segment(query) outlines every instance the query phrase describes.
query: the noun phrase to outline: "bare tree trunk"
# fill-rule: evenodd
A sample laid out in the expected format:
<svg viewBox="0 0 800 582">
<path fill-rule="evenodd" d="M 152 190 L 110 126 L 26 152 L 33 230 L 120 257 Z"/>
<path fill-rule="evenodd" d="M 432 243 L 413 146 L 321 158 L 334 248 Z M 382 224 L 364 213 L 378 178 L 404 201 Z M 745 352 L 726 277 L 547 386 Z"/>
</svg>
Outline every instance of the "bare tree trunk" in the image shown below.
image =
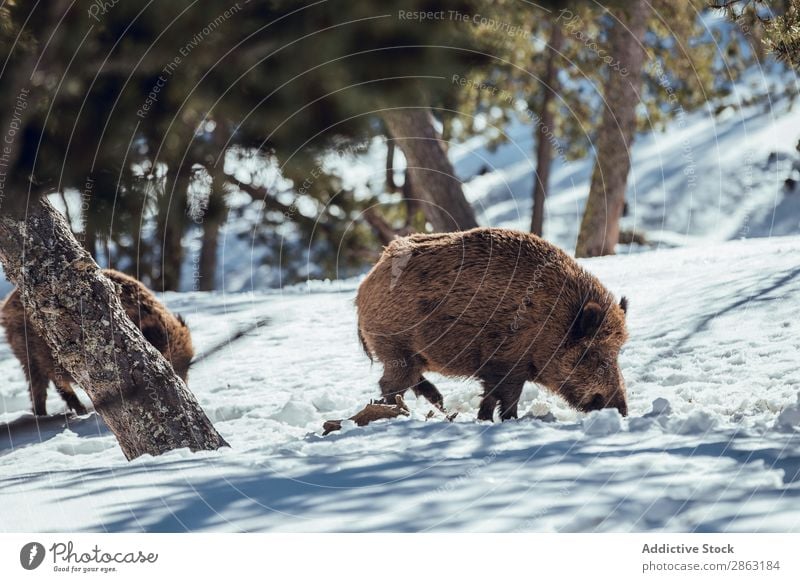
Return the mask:
<svg viewBox="0 0 800 582">
<path fill-rule="evenodd" d="M 82 233 L 81 242 L 83 246 L 90 254 L 93 258 L 97 258 L 97 228 L 94 217 L 89 215 L 84 217 L 83 223 L 84 225 L 84 232 Z M 90 209 L 87 213 L 88 214 L 92 213 Z"/>
<path fill-rule="evenodd" d="M 382 245 L 387 246 L 396 238 L 398 234 L 384 218 L 380 214 L 375 207 L 369 207 L 363 211 L 363 217 L 373 230 Z"/>
<path fill-rule="evenodd" d="M 766 57 L 766 47 L 764 43 L 764 25 L 758 17 L 758 5 L 748 5 L 738 20 L 739 24 L 739 29 L 745 39 L 748 43 L 755 59 L 759 63 L 763 63 Z"/>
<path fill-rule="evenodd" d="M 424 202 L 424 213 L 435 231 L 442 232 L 465 230 L 478 226 L 473 210 L 463 194 L 461 184 L 457 178 L 434 127 L 430 111 L 425 108 L 385 110 L 381 115 L 391 135 L 405 156 L 409 175 L 414 186 L 414 190 Z"/>
<path fill-rule="evenodd" d="M 212 183 L 208 206 L 206 210 L 203 222 L 203 230 L 202 243 L 199 260 L 199 290 L 204 291 L 210 291 L 215 289 L 217 266 L 219 231 L 226 218 L 227 209 L 224 196 L 224 183 L 221 176 L 217 176 Z"/>
<path fill-rule="evenodd" d="M 132 194 L 141 198 L 135 205 L 135 212 L 133 213 L 131 226 L 133 243 L 131 248 L 132 274 L 139 280 L 151 287 L 154 285 L 153 276 L 153 257 L 146 238 L 143 234 L 143 227 L 147 211 L 150 184 L 143 185 L 139 184 L 138 187 L 131 187 Z"/>
<path fill-rule="evenodd" d="M 217 255 L 220 224 L 217 220 L 207 220 L 203 225 L 203 230 L 202 243 L 199 260 L 199 291 L 213 291 L 216 287 Z"/>
<path fill-rule="evenodd" d="M 647 5 L 644 0 L 633 0 L 624 8 L 619 8 L 620 19 L 611 32 L 611 53 L 619 60 L 620 70 L 610 69 L 604 88 L 605 108 L 597 138 L 597 154 L 588 198 L 576 246 L 576 257 L 588 257 L 613 254 L 619 238 L 619 221 L 624 207 L 626 186 L 631 163 L 630 155 L 636 128 L 636 108 L 641 99 L 639 94 L 642 78 L 642 69 L 645 55 L 642 43 L 646 27 Z"/>
<path fill-rule="evenodd" d="M 558 94 L 558 71 L 556 67 L 556 61 L 563 42 L 563 35 L 560 25 L 553 20 L 552 29 L 547 52 L 547 63 L 545 76 L 542 82 L 544 92 L 539 113 L 539 122 L 536 128 L 536 140 L 537 162 L 534 180 L 531 232 L 539 236 L 543 235 L 544 211 L 545 201 L 549 187 L 550 172 L 552 163 L 553 150 L 550 138 L 554 130 L 554 121 L 555 117 L 552 103 L 554 96 Z"/>
<path fill-rule="evenodd" d="M 114 433 L 126 457 L 132 459 L 144 454 L 158 455 L 177 448 L 188 447 L 192 450 L 211 450 L 228 445 L 214 428 L 194 397 L 161 354 L 144 339 L 141 332 L 126 315 L 113 284 L 103 276 L 98 266 L 72 235 L 63 218 L 45 198 L 29 207 L 27 216 L 6 213 L 0 214 L 0 258 L 6 274 L 21 288 L 23 304 L 35 329 L 53 350 L 58 361 L 83 387 L 110 430 Z"/>
<path fill-rule="evenodd" d="M 185 167 L 177 168 L 173 180 L 167 182 L 159 201 L 159 208 L 156 233 L 160 244 L 158 276 L 153 284 L 158 291 L 178 290 L 180 282 L 180 275 L 184 254 L 182 240 L 187 221 L 186 212 L 188 190 L 191 180 L 191 169 L 187 163 Z"/>
<path fill-rule="evenodd" d="M 387 192 L 397 192 L 399 189 L 396 183 L 394 175 L 394 165 L 395 143 L 390 137 L 387 141 L 387 152 L 385 172 L 386 188 Z"/>
</svg>

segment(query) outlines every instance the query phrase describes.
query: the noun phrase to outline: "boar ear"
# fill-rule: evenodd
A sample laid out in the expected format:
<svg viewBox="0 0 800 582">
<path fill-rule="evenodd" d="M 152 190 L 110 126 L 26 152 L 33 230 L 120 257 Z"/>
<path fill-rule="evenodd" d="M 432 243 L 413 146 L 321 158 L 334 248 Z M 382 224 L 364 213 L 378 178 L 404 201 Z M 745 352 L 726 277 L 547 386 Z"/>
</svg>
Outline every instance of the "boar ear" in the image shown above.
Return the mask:
<svg viewBox="0 0 800 582">
<path fill-rule="evenodd" d="M 624 296 L 623 296 L 620 301 L 619 305 L 623 312 L 627 314 L 628 303 L 628 299 Z"/>
<path fill-rule="evenodd" d="M 578 317 L 576 328 L 577 337 L 590 337 L 595 335 L 598 330 L 603 319 L 603 311 L 601 306 L 597 302 L 589 301 L 583 307 Z"/>
</svg>

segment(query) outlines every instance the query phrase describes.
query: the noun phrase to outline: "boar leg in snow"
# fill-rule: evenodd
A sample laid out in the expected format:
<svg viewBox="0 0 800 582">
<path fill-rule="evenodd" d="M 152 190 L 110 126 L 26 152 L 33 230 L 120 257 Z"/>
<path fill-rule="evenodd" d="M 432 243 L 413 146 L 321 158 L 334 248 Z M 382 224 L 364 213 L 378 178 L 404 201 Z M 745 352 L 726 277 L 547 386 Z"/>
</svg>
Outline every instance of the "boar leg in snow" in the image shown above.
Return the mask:
<svg viewBox="0 0 800 582">
<path fill-rule="evenodd" d="M 70 383 L 63 379 L 61 379 L 54 382 L 57 391 L 69 408 L 73 410 L 76 414 L 81 415 L 86 414 L 86 408 L 83 406 L 72 388 Z"/>
<path fill-rule="evenodd" d="M 478 416 L 478 420 L 493 420 L 494 409 L 499 405 L 500 420 L 505 420 L 518 417 L 518 405 L 525 379 L 512 373 L 502 374 L 489 373 L 480 377 L 484 387 L 484 396 L 481 402 Z"/>
<path fill-rule="evenodd" d="M 485 390 L 485 393 L 481 401 L 477 418 L 480 420 L 493 421 L 494 410 L 496 409 L 498 401 L 496 397 Z"/>
<path fill-rule="evenodd" d="M 524 382 L 520 382 L 510 386 L 506 384 L 503 392 L 499 399 L 500 409 L 500 414 L 501 420 L 507 420 L 513 418 L 517 418 L 518 414 L 518 405 L 521 395 Z"/>
<path fill-rule="evenodd" d="M 443 399 L 442 395 L 434 385 L 424 377 L 421 377 L 421 380 L 412 388 L 416 396 L 423 396 L 433 405 L 440 410 L 444 412 Z"/>
<path fill-rule="evenodd" d="M 24 368 L 28 380 L 33 412 L 37 416 L 47 416 L 46 408 L 47 388 L 49 380 L 37 367 L 31 366 L 27 363 L 27 359 L 20 359 L 25 363 Z"/>
<path fill-rule="evenodd" d="M 394 404 L 397 395 L 403 396 L 408 389 L 412 389 L 416 395 L 421 395 L 438 408 L 442 409 L 443 398 L 434 385 L 422 376 L 420 363 L 417 358 L 409 357 L 389 357 L 381 359 L 384 363 L 384 373 L 379 383 L 385 404 Z"/>
<path fill-rule="evenodd" d="M 46 405 L 47 391 L 49 379 L 35 359 L 35 354 L 29 352 L 27 344 L 9 341 L 9 345 L 12 351 L 22 365 L 25 376 L 28 383 L 33 412 L 37 416 L 47 416 Z M 22 326 L 19 334 L 24 335 L 28 331 Z"/>
</svg>

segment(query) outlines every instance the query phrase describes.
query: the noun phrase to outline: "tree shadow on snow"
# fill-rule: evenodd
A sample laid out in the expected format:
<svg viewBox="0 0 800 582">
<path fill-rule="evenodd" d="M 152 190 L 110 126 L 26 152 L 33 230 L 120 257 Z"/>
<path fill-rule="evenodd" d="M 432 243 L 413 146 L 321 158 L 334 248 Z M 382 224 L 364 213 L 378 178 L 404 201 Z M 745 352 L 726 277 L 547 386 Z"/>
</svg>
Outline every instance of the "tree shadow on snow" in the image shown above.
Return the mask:
<svg viewBox="0 0 800 582">
<path fill-rule="evenodd" d="M 77 499 L 91 494 L 97 513 L 91 530 L 169 532 L 208 530 L 261 531 L 275 530 L 374 531 L 464 530 L 473 531 L 511 530 L 542 531 L 555 516 L 562 531 L 641 531 L 679 523 L 679 529 L 695 531 L 721 531 L 735 526 L 739 519 L 756 516 L 763 500 L 780 499 L 795 506 L 800 496 L 800 436 L 781 437 L 783 445 L 747 450 L 762 441 L 733 433 L 712 433 L 716 441 L 693 444 L 697 438 L 673 436 L 670 447 L 653 446 L 640 434 L 626 434 L 607 446 L 572 429 L 555 441 L 549 438 L 539 446 L 505 450 L 518 431 L 542 428 L 523 422 L 480 427 L 480 439 L 454 439 L 467 447 L 460 459 L 452 454 L 452 432 L 443 444 L 441 430 L 456 430 L 475 437 L 476 424 L 444 429 L 434 423 L 401 427 L 387 423 L 337 436 L 338 441 L 384 436 L 407 440 L 413 456 L 403 450 L 365 453 L 359 449 L 344 455 L 283 453 L 265 461 L 259 472 L 223 456 L 146 463 L 80 472 L 54 472 L 28 477 L 25 491 L 57 487 L 61 499 Z M 713 509 L 730 503 L 717 483 L 721 476 L 709 462 L 710 486 L 703 486 L 705 475 L 674 474 L 674 463 L 664 464 L 665 457 L 696 463 L 705 459 L 732 459 L 739 468 L 719 467 L 722 474 L 756 475 L 769 469 L 784 471 L 784 486 L 732 484 L 736 506 L 723 512 Z M 637 457 L 635 464 L 618 473 L 619 460 L 632 455 Z M 533 515 L 527 499 L 542 503 L 546 511 Z M 329 439 L 307 437 L 309 445 L 320 444 L 325 452 Z M 119 499 L 119 491 L 125 491 L 125 500 L 100 507 L 101 499 Z M 0 480 L 0 490 L 16 485 L 17 480 Z M 709 507 L 708 517 L 696 518 L 698 508 Z M 564 471 L 562 481 L 553 478 L 552 470 Z M 292 468 L 280 473 L 288 459 Z M 436 454 L 440 442 L 445 454 Z M 570 497 L 558 492 L 566 487 Z"/>
<path fill-rule="evenodd" d="M 795 280 L 800 274 L 800 268 L 796 268 L 779 275 L 778 279 L 767 282 L 761 289 L 752 293 L 736 293 L 744 296 L 722 308 L 708 313 L 699 319 L 695 326 L 685 335 L 667 349 L 659 353 L 645 364 L 647 366 L 673 354 L 682 348 L 693 338 L 705 331 L 711 323 L 722 316 L 733 312 L 741 308 L 746 308 L 751 303 L 759 303 L 770 299 L 768 295 L 785 287 Z"/>
<path fill-rule="evenodd" d="M 41 443 L 51 439 L 68 429 L 82 437 L 104 436 L 111 433 L 100 416 L 92 412 L 86 415 L 78 417 L 73 415 L 60 414 L 47 416 L 35 416 L 31 413 L 27 413 L 10 422 L 0 424 L 0 454 L 28 445 Z"/>
</svg>

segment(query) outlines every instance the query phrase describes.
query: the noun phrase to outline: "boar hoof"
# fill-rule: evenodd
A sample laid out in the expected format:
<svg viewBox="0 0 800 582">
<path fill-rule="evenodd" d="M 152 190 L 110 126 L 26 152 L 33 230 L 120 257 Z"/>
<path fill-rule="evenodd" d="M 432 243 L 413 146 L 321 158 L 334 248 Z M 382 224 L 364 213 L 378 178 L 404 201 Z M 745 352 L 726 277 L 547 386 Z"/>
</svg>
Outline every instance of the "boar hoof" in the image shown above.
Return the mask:
<svg viewBox="0 0 800 582">
<path fill-rule="evenodd" d="M 493 421 L 494 417 L 494 411 L 497 405 L 497 399 L 492 397 L 484 397 L 481 402 L 477 417 L 478 420 L 487 421 Z"/>
</svg>

